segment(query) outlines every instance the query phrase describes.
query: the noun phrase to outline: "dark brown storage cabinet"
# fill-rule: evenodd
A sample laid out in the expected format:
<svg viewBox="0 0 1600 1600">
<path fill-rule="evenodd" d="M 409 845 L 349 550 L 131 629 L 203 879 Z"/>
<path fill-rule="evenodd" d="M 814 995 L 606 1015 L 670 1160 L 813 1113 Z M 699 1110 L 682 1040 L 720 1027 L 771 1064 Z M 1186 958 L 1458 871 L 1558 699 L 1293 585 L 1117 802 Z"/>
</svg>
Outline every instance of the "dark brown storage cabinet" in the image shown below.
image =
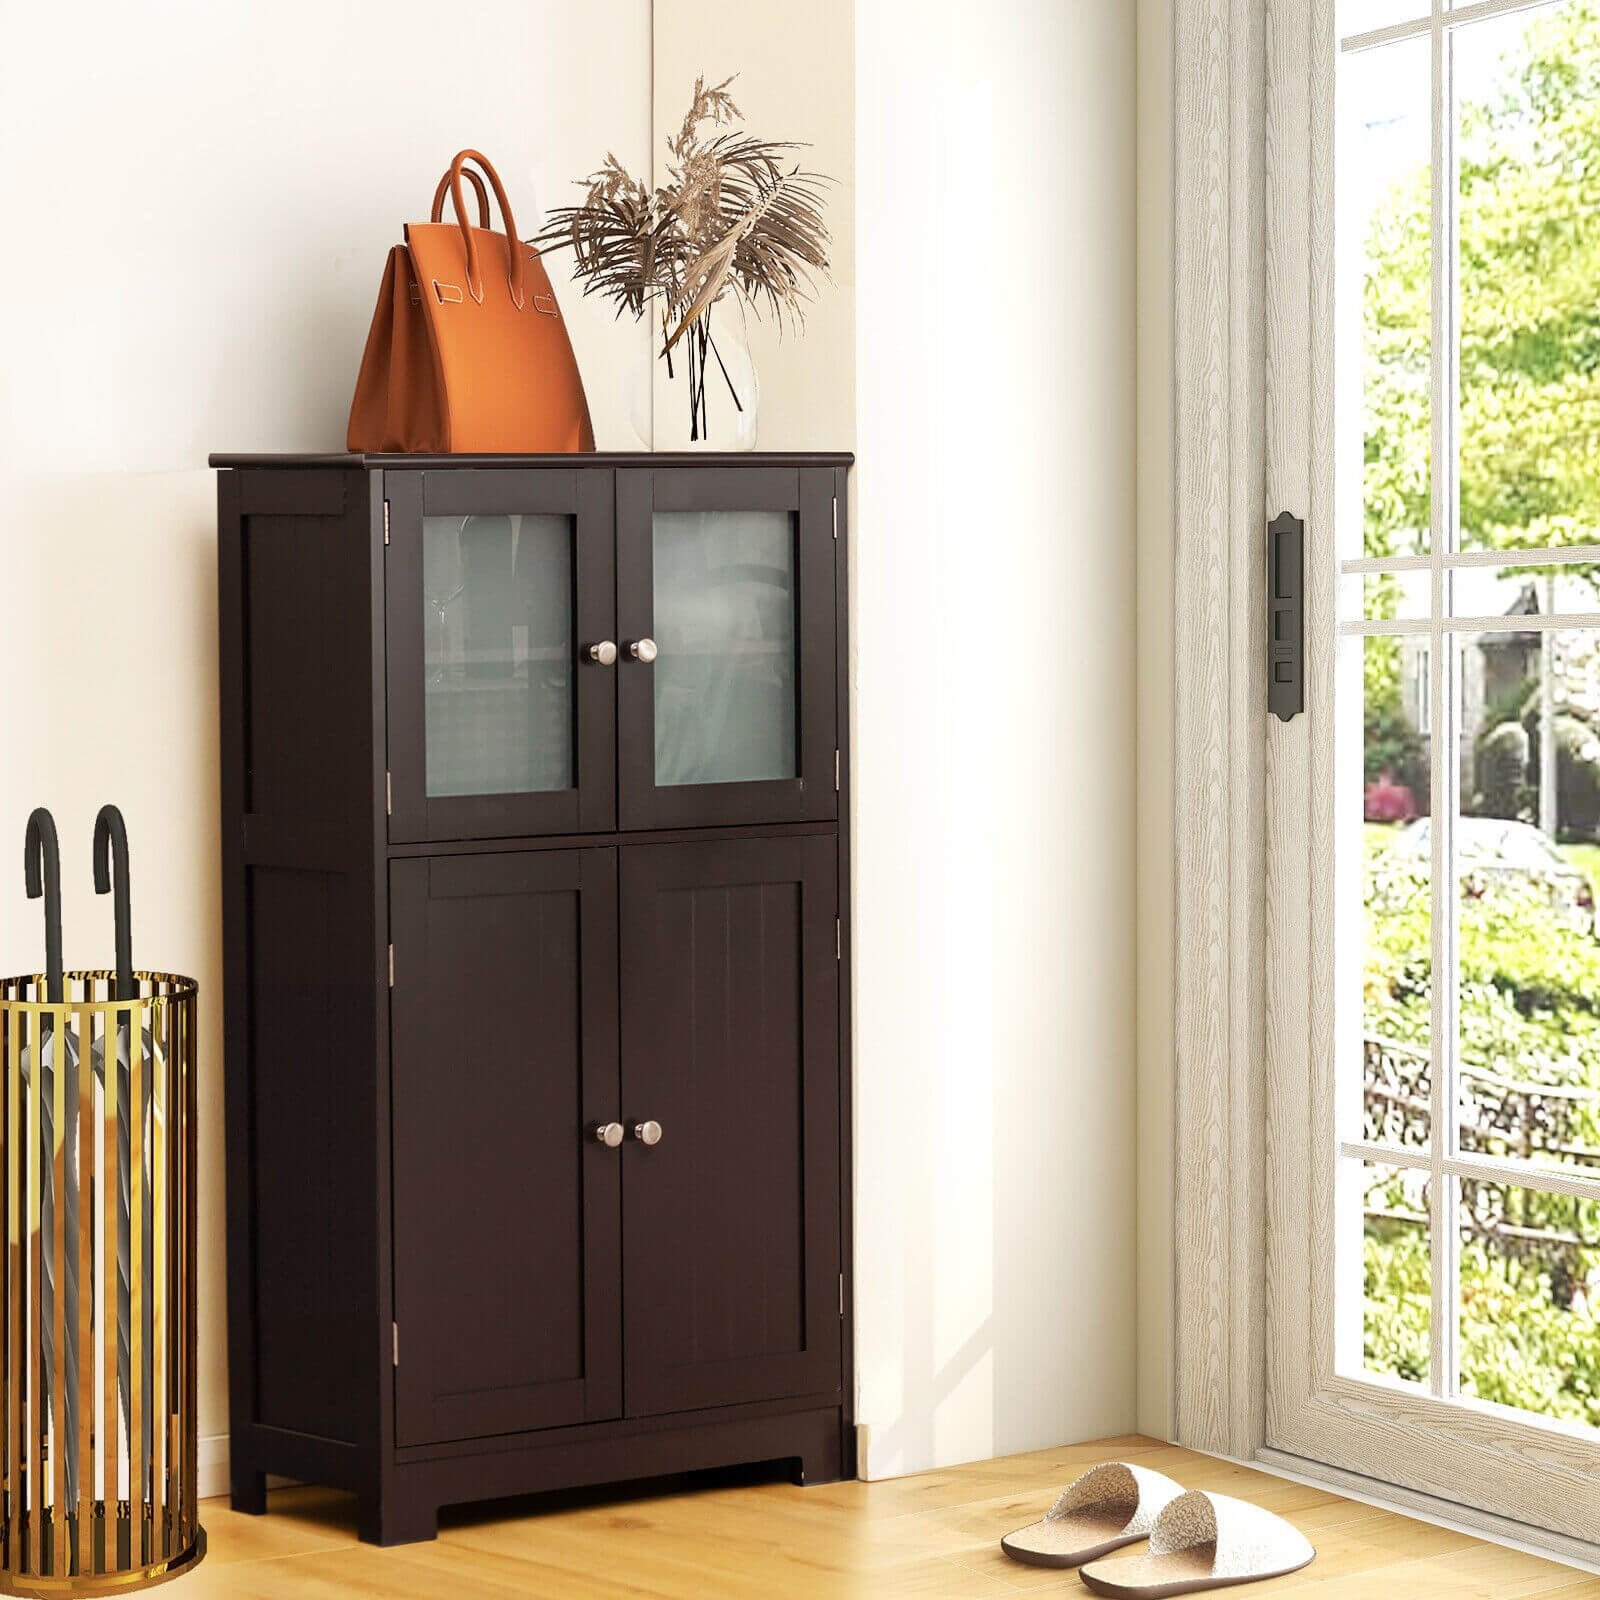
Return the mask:
<svg viewBox="0 0 1600 1600">
<path fill-rule="evenodd" d="M 218 456 L 231 1443 L 234 1506 L 261 1512 L 268 1473 L 346 1488 L 359 1495 L 363 1536 L 388 1544 L 432 1536 L 441 1505 L 722 1464 L 786 1460 L 809 1483 L 853 1471 L 850 1344 L 845 455 L 450 457 Z"/>
</svg>

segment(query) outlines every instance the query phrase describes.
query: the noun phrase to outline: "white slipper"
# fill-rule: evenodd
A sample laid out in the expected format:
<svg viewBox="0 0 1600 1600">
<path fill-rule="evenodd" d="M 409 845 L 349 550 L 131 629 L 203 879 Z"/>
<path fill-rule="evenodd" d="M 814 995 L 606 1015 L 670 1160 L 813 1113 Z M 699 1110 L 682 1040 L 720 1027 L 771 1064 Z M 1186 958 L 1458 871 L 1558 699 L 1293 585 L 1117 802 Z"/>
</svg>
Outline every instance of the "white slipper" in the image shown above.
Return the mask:
<svg viewBox="0 0 1600 1600">
<path fill-rule="evenodd" d="M 1119 1600 L 1153 1600 L 1277 1577 L 1301 1569 L 1315 1558 L 1316 1551 L 1303 1534 L 1282 1518 L 1259 1507 L 1227 1496 L 1194 1490 L 1169 1502 L 1156 1519 L 1146 1552 L 1097 1561 L 1080 1572 L 1081 1581 L 1093 1592 Z"/>
<path fill-rule="evenodd" d="M 1078 1566 L 1148 1536 L 1161 1509 L 1183 1493 L 1181 1485 L 1151 1469 L 1119 1462 L 1105 1462 L 1090 1469 L 1065 1489 L 1045 1517 L 1004 1537 L 1001 1542 L 1002 1550 L 1017 1561 L 1031 1565 L 1064 1568 Z"/>
</svg>

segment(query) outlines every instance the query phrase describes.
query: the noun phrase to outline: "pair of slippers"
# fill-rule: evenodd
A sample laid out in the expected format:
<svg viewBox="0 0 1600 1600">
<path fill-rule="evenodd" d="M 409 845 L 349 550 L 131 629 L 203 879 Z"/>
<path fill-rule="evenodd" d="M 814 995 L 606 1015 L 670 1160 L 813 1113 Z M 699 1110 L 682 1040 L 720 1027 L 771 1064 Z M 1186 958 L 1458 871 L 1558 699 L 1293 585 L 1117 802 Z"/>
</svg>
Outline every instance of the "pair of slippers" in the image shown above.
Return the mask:
<svg viewBox="0 0 1600 1600">
<path fill-rule="evenodd" d="M 1301 1569 L 1315 1557 L 1315 1550 L 1300 1532 L 1282 1518 L 1232 1496 L 1189 1490 L 1150 1468 L 1109 1461 L 1091 1469 L 1066 1488 L 1044 1518 L 1004 1537 L 1001 1548 L 1012 1558 L 1029 1565 L 1080 1569 L 1081 1580 L 1093 1592 L 1123 1600 L 1154 1600 L 1277 1577 Z M 1148 1539 L 1146 1552 L 1107 1559 L 1111 1552 Z"/>
</svg>

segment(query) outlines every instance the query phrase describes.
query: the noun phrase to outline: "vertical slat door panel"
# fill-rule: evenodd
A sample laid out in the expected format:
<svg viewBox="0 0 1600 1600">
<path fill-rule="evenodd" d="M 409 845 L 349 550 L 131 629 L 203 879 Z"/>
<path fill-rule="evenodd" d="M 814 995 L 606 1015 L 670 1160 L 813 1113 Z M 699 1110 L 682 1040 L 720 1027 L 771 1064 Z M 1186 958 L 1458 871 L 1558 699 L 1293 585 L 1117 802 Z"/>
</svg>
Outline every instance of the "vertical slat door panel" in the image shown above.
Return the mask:
<svg viewBox="0 0 1600 1600">
<path fill-rule="evenodd" d="M 394 940 L 393 1073 L 395 1311 L 400 1359 L 395 1376 L 397 1444 L 414 1445 L 601 1420 L 620 1413 L 619 1154 L 590 1138 L 590 1125 L 616 1119 L 616 852 L 595 849 L 396 860 L 391 866 L 391 911 Z"/>
<path fill-rule="evenodd" d="M 625 1400 L 630 1417 L 838 1390 L 841 1374 L 838 1006 L 836 844 L 830 835 L 623 847 L 621 854 L 621 976 L 624 1248 Z M 661 1142 L 648 1146 L 633 1135 L 648 1120 L 661 1124 Z"/>
</svg>

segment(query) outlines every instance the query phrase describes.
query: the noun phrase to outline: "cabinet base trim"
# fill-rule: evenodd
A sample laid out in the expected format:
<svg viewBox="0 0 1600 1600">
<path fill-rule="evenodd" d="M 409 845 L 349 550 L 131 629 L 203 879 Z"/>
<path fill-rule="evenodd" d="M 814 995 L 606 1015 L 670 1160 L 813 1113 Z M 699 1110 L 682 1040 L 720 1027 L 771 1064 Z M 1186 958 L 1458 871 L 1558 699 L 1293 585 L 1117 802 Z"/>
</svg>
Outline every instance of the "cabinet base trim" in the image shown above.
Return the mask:
<svg viewBox="0 0 1600 1600">
<path fill-rule="evenodd" d="M 434 1538 L 440 1507 L 764 1461 L 793 1461 L 796 1481 L 806 1484 L 833 1482 L 846 1475 L 846 1431 L 840 1410 L 834 1409 L 676 1426 L 670 1429 L 582 1441 L 555 1441 L 492 1453 L 394 1464 L 382 1506 L 362 1510 L 362 1537 L 384 1545 Z"/>
<path fill-rule="evenodd" d="M 655 1432 L 668 1432 L 720 1423 L 740 1422 L 841 1408 L 843 1393 L 835 1390 L 780 1400 L 761 1400 L 734 1406 L 656 1414 L 439 1443 L 395 1447 L 393 1460 L 402 1465 L 445 1459 L 551 1447 L 558 1444 L 585 1444 L 595 1440 L 624 1440 Z"/>
<path fill-rule="evenodd" d="M 814 1486 L 854 1475 L 854 1437 L 838 1404 L 829 1407 L 737 1416 L 655 1419 L 643 1427 L 573 1438 L 567 1429 L 494 1442 L 503 1447 L 424 1459 L 394 1459 L 386 1474 L 373 1471 L 357 1449 L 257 1426 L 249 1430 L 249 1459 L 242 1458 L 234 1439 L 233 1503 L 237 1511 L 264 1512 L 268 1474 L 357 1491 L 361 1539 L 388 1546 L 435 1538 L 440 1508 L 765 1461 L 791 1461 L 796 1482 Z"/>
</svg>

